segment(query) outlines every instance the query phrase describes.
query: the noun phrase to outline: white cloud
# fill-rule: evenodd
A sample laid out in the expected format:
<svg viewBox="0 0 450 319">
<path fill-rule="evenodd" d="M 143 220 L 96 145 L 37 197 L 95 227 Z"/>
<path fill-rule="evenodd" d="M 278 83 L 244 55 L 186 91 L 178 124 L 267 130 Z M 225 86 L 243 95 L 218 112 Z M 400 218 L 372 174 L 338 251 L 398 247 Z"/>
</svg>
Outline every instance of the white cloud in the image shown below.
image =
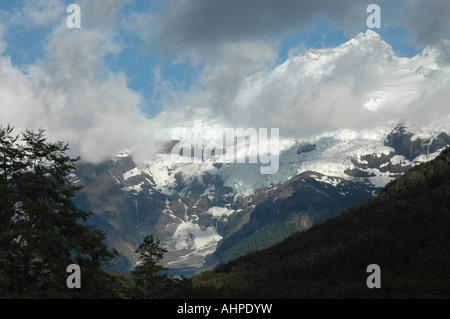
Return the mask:
<svg viewBox="0 0 450 319">
<path fill-rule="evenodd" d="M 126 24 L 119 27 L 135 33 L 151 48 L 176 49 L 174 60 L 201 65 L 200 77 L 189 92 L 179 91 L 156 70 L 154 74 L 159 92 L 167 102 L 162 113 L 153 120 L 146 119 L 141 110 L 143 98 L 129 87 L 127 75 L 112 71 L 105 63 L 106 57 L 120 53 L 123 48 L 117 27 L 120 11 L 129 0 L 102 1 L 81 0 L 83 28 L 76 30 L 65 28 L 65 10 L 59 15 L 63 2 L 53 0 L 49 2 L 35 1 L 27 3 L 21 12 L 0 26 L 0 118 L 3 124 L 9 122 L 19 130 L 45 128 L 51 140 L 68 140 L 75 155 L 81 154 L 85 161 L 98 162 L 128 148 L 137 159 L 145 160 L 158 150 L 157 135 L 164 135 L 160 129 L 181 126 L 191 126 L 194 119 L 215 119 L 230 127 L 280 128 L 281 135 L 302 138 L 344 128 L 362 129 L 384 124 L 390 120 L 430 121 L 448 112 L 449 82 L 433 88 L 424 85 L 425 80 L 412 75 L 417 67 L 414 63 L 420 59 L 401 59 L 395 56 L 390 47 L 369 32 L 366 37 L 360 38 L 361 44 L 350 42 L 336 50 L 308 51 L 271 71 L 277 58 L 278 40 L 272 36 L 268 42 L 262 30 L 247 30 L 244 34 L 234 36 L 228 28 L 223 37 L 208 41 L 212 35 L 218 35 L 224 26 L 215 25 L 214 29 L 198 34 L 192 33 L 196 26 L 213 21 L 214 15 L 187 27 L 188 38 L 180 43 L 173 42 L 176 28 L 167 24 L 176 17 L 182 17 L 184 22 L 200 14 L 191 10 L 192 1 L 185 2 L 188 7 L 177 8 L 161 26 L 162 16 L 146 13 L 131 13 L 120 21 Z M 54 25 L 46 40 L 45 56 L 25 69 L 16 67 L 4 53 L 5 43 L 2 36 L 10 25 L 16 25 L 19 17 L 27 17 L 30 26 Z M 432 69 L 437 68 L 446 72 L 450 70 L 448 42 L 440 42 L 432 53 L 437 58 L 426 66 Z M 238 27 L 247 28 L 249 23 L 242 14 L 237 17 Z M 395 79 L 395 75 L 409 77 L 414 80 L 406 84 Z M 407 66 L 409 74 L 397 74 L 398 69 Z M 348 13 L 338 11 L 336 17 L 348 17 Z M 283 8 L 276 15 L 278 21 L 282 21 Z M 290 14 L 287 28 L 296 20 Z M 384 103 L 380 96 L 389 97 L 395 98 Z M 258 25 L 263 22 L 259 17 L 252 15 Z M 211 8 L 223 6 L 215 0 Z M 281 26 L 276 30 L 283 33 L 287 26 Z M 301 46 L 288 53 L 303 51 Z M 273 4 L 266 3 L 265 13 Z M 396 106 L 389 101 L 402 102 Z M 227 12 L 231 14 L 235 9 L 229 8 Z M 297 6 L 294 2 L 286 1 L 290 5 Z M 329 7 L 327 13 L 334 15 Z"/>
<path fill-rule="evenodd" d="M 34 64 L 22 69 L 13 65 L 10 58 L 4 55 L 0 56 L 0 118 L 3 124 L 9 122 L 18 130 L 43 128 L 47 130 L 48 137 L 53 140 L 64 140 L 69 142 L 73 155 L 81 155 L 84 161 L 98 162 L 115 155 L 118 152 L 127 149 L 135 152 L 137 156 L 149 157 L 156 149 L 151 132 L 148 128 L 149 122 L 141 112 L 142 97 L 128 87 L 128 78 L 121 72 L 114 73 L 104 63 L 104 58 L 109 54 L 115 54 L 121 50 L 114 37 L 114 33 L 92 28 L 69 29 L 63 24 L 53 30 L 48 39 L 45 56 Z"/>
<path fill-rule="evenodd" d="M 440 115 L 450 113 L 448 108 L 443 102 L 450 96 L 449 82 L 438 84 L 431 79 L 415 74 L 416 69 L 422 65 L 431 69 L 439 67 L 447 71 L 448 65 L 443 65 L 441 57 L 446 54 L 441 45 L 434 49 L 429 49 L 430 54 L 409 59 L 396 57 L 390 46 L 374 33 L 369 31 L 335 49 L 311 50 L 299 57 L 295 57 L 272 71 L 244 79 L 244 72 L 240 72 L 248 52 L 253 52 L 255 65 L 271 59 L 270 50 L 244 50 L 234 62 L 233 54 L 223 51 L 230 59 L 222 58 L 223 64 L 216 65 L 210 75 L 202 77 L 203 91 L 195 91 L 186 99 L 190 105 L 206 107 L 211 111 L 209 116 L 221 119 L 231 127 L 280 128 L 281 135 L 297 138 L 305 138 L 340 129 L 362 129 L 378 127 L 392 121 L 422 121 L 425 117 L 429 120 L 437 119 Z M 433 106 L 433 111 L 429 112 L 430 102 Z"/>
<path fill-rule="evenodd" d="M 50 25 L 56 21 L 62 19 L 66 10 L 66 6 L 61 1 L 57 0 L 30 0 L 25 2 L 20 19 L 20 23 L 24 24 L 28 28 L 44 26 Z"/>
<path fill-rule="evenodd" d="M 118 17 L 121 10 L 127 4 L 134 0 L 106 0 L 108 1 L 100 0 L 79 0 L 77 3 L 79 4 L 82 12 L 83 26 L 91 28 L 110 28 L 118 23 Z"/>
<path fill-rule="evenodd" d="M 410 7 L 400 14 L 399 18 L 406 24 L 410 32 L 415 35 L 415 39 L 420 45 L 434 43 L 443 36 L 450 37 L 450 2 L 447 0 L 436 0 L 432 1 L 418 0 L 409 0 Z"/>
<path fill-rule="evenodd" d="M 5 49 L 6 49 L 6 43 L 7 42 L 3 41 L 3 37 L 6 30 L 6 27 L 0 24 L 0 55 L 2 55 L 3 54 Z M 1 19 L 3 15 L 1 11 L 0 12 L 0 17 Z"/>
</svg>

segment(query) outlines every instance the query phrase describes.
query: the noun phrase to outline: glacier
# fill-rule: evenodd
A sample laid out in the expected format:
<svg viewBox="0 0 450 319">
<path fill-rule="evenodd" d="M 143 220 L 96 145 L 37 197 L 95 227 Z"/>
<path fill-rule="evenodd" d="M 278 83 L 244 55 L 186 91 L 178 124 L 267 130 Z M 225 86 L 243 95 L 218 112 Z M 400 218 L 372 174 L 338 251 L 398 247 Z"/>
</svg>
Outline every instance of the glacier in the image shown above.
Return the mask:
<svg viewBox="0 0 450 319">
<path fill-rule="evenodd" d="M 279 168 L 277 174 L 263 175 L 259 172 L 263 163 L 222 163 L 214 156 L 209 156 L 200 161 L 184 163 L 166 150 L 144 161 L 140 165 L 124 172 L 118 179 L 118 183 L 128 182 L 122 189 L 137 196 L 139 192 L 161 195 L 165 200 L 164 214 L 170 218 L 167 228 L 169 235 L 165 242 L 170 256 L 165 263 L 172 267 L 192 267 L 198 270 L 221 243 L 228 218 L 244 208 L 234 206 L 241 197 L 249 201 L 258 190 L 274 188 L 305 172 L 311 172 L 310 177 L 335 188 L 345 180 L 356 180 L 370 185 L 375 190 L 383 187 L 401 173 L 393 173 L 390 168 L 411 167 L 435 158 L 443 148 L 431 153 L 427 152 L 408 159 L 386 143 L 386 138 L 401 123 L 410 134 L 411 143 L 418 141 L 431 144 L 440 133 L 450 133 L 450 108 L 443 106 L 434 110 L 440 115 L 433 119 L 414 117 L 404 120 L 404 114 L 426 108 L 423 104 L 444 101 L 445 92 L 450 92 L 450 65 L 445 64 L 439 58 L 445 48 L 450 48 L 450 41 L 444 39 L 440 48 L 428 46 L 418 55 L 410 58 L 397 56 L 389 45 L 375 32 L 368 30 L 336 48 L 311 49 L 303 54 L 289 59 L 269 72 L 259 72 L 250 76 L 241 86 L 234 102 L 234 106 L 243 110 L 255 108 L 266 98 L 266 93 L 274 88 L 283 103 L 292 107 L 301 94 L 308 95 L 316 86 L 348 80 L 338 78 L 344 68 L 351 70 L 353 63 L 366 63 L 363 67 L 356 68 L 372 75 L 361 75 L 361 83 L 352 83 L 355 93 L 353 101 L 358 105 L 357 114 L 346 115 L 371 119 L 377 124 L 369 127 L 362 125 L 338 127 L 331 126 L 324 132 L 316 133 L 312 131 L 294 137 L 290 134 L 280 136 L 278 148 Z M 217 117 L 213 114 L 205 114 L 201 131 L 203 147 L 216 141 L 229 127 L 230 122 Z M 307 115 L 308 109 L 299 106 L 300 110 L 293 113 L 287 112 L 285 122 L 295 121 L 294 115 Z M 332 123 L 333 115 L 326 112 L 312 124 L 319 124 L 326 120 Z M 258 147 L 249 143 L 247 149 L 238 155 L 243 159 L 256 150 L 251 147 Z M 156 135 L 167 139 L 174 128 L 166 127 Z M 170 206 L 175 204 L 184 206 L 177 214 Z M 125 151 L 118 154 L 116 160 L 131 155 Z M 131 181 L 141 175 L 148 179 L 148 183 L 138 178 L 134 185 Z M 298 92 L 299 95 L 282 96 L 285 92 Z M 286 108 L 280 107 L 279 112 L 285 112 Z M 341 123 L 352 123 L 350 119 Z M 359 74 L 352 74 L 358 80 Z"/>
</svg>

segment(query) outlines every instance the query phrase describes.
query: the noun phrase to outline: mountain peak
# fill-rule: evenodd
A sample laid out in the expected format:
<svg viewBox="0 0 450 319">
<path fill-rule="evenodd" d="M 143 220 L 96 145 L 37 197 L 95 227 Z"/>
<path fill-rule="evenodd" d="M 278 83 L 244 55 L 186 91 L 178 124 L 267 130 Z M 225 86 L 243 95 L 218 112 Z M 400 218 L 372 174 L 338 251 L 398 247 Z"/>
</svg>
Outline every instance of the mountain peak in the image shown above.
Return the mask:
<svg viewBox="0 0 450 319">
<path fill-rule="evenodd" d="M 393 53 L 392 48 L 389 44 L 384 41 L 379 34 L 369 29 L 365 33 L 361 32 L 353 38 L 344 43 L 336 48 L 342 50 L 352 48 L 357 48 L 365 50 L 369 46 L 380 46 L 386 49 L 389 54 Z"/>
<path fill-rule="evenodd" d="M 381 36 L 377 33 L 370 29 L 366 29 L 368 30 L 363 35 L 367 38 L 374 38 L 381 39 Z"/>
<path fill-rule="evenodd" d="M 381 40 L 381 36 L 377 33 L 376 32 L 371 30 L 372 29 L 367 29 L 367 31 L 365 33 L 361 32 L 354 38 L 351 40 L 349 41 L 362 40 L 373 40 L 378 41 L 376 40 Z"/>
<path fill-rule="evenodd" d="M 394 54 L 392 47 L 392 46 L 382 39 L 381 35 L 369 29 L 364 33 L 359 33 L 361 34 L 355 38 L 363 42 L 367 42 L 372 44 L 376 46 L 380 46 L 384 48 L 384 50 L 387 50 L 390 54 Z"/>
</svg>

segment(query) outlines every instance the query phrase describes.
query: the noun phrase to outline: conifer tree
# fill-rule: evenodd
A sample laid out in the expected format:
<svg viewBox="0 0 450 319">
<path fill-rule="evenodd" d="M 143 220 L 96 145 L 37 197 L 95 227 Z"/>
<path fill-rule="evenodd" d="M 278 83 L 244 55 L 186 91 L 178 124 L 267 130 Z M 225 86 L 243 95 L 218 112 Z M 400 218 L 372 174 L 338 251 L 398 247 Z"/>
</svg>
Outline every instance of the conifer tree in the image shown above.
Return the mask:
<svg viewBox="0 0 450 319">
<path fill-rule="evenodd" d="M 135 268 L 132 274 L 135 279 L 136 284 L 134 293 L 137 298 L 147 298 L 156 299 L 165 297 L 165 295 L 171 283 L 171 279 L 163 272 L 168 269 L 159 264 L 167 250 L 160 245 L 160 240 L 152 235 L 148 235 L 138 247 L 135 253 L 140 254 L 140 262 Z"/>
<path fill-rule="evenodd" d="M 104 271 L 115 255 L 102 242 L 105 238 L 104 233 L 87 224 L 91 214 L 76 207 L 71 198 L 82 188 L 71 182 L 69 176 L 76 168 L 76 164 L 80 158 L 73 158 L 67 155 L 68 144 L 63 142 L 51 143 L 47 141 L 42 129 L 37 132 L 28 130 L 21 134 L 21 138 L 12 135 L 13 129 L 9 126 L 0 128 L 0 285 L 0 297 L 38 297 L 94 297 L 108 289 L 109 277 Z M 83 288 L 78 290 L 69 290 L 66 285 L 67 265 L 78 264 L 82 271 Z"/>
</svg>

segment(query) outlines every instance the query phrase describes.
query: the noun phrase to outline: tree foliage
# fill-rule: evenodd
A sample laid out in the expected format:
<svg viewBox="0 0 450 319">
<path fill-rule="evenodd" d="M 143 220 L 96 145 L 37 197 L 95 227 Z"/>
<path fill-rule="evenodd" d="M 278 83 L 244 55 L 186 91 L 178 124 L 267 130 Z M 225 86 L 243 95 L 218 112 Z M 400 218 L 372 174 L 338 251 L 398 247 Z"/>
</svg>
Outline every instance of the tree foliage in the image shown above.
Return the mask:
<svg viewBox="0 0 450 319">
<path fill-rule="evenodd" d="M 131 295 L 135 298 L 157 299 L 170 298 L 182 298 L 187 296 L 192 288 L 190 280 L 186 278 L 179 278 L 169 277 L 165 272 L 167 269 L 160 264 L 163 257 L 167 250 L 161 246 L 160 240 L 152 235 L 147 235 L 138 247 L 136 251 L 140 256 L 140 261 L 133 271 L 132 275 L 135 285 Z"/>
<path fill-rule="evenodd" d="M 104 244 L 105 234 L 89 224 L 90 213 L 78 208 L 71 200 L 81 187 L 71 181 L 70 174 L 75 171 L 78 160 L 67 155 L 68 144 L 63 142 L 51 143 L 46 140 L 43 129 L 36 132 L 27 130 L 19 135 L 13 135 L 13 127 L 0 127 L 0 298 L 233 298 L 450 298 L 450 164 L 450 149 L 445 150 L 436 160 L 415 167 L 402 177 L 388 184 L 380 194 L 325 221 L 318 222 L 308 230 L 295 233 L 282 242 L 264 250 L 254 252 L 191 279 L 169 277 L 160 262 L 167 251 L 156 237 L 146 236 L 136 250 L 140 260 L 131 275 L 107 272 L 107 268 L 112 265 L 117 254 Z M 374 263 L 380 265 L 382 272 L 382 289 L 368 289 L 365 284 L 367 266 Z M 82 289 L 70 289 L 66 286 L 67 266 L 76 263 L 82 270 Z M 279 229 L 266 229 L 276 233 Z"/>
<path fill-rule="evenodd" d="M 169 281 L 167 275 L 161 272 L 167 269 L 160 265 L 160 262 L 167 250 L 160 246 L 160 240 L 151 235 L 145 237 L 142 243 L 138 247 L 136 251 L 140 256 L 140 262 L 135 268 L 132 274 L 135 279 L 136 284 L 135 295 L 141 298 L 159 298 L 162 296 L 162 292 L 166 287 Z"/>
<path fill-rule="evenodd" d="M 70 181 L 69 174 L 75 170 L 78 159 L 67 156 L 68 144 L 63 142 L 51 143 L 47 141 L 42 129 L 37 132 L 28 130 L 20 135 L 13 135 L 13 127 L 0 127 L 0 287 L 0 296 L 25 298 L 66 297 L 86 297 L 96 295 L 108 285 L 108 278 L 105 274 L 105 268 L 112 262 L 114 254 L 101 242 L 106 238 L 102 232 L 87 224 L 90 214 L 76 207 L 71 200 L 80 187 Z M 66 285 L 67 267 L 71 264 L 78 264 L 83 271 L 83 281 L 86 287 L 80 291 L 68 289 Z"/>
<path fill-rule="evenodd" d="M 92 214 L 77 207 L 72 200 L 81 187 L 72 182 L 70 176 L 76 169 L 76 163 L 81 159 L 68 156 L 68 144 L 63 142 L 49 143 L 42 129 L 37 132 L 28 130 L 18 135 L 13 134 L 14 129 L 9 125 L 0 129 L 0 298 L 177 298 L 187 295 L 191 288 L 191 281 L 185 278 L 172 278 L 163 273 L 166 269 L 159 264 L 166 250 L 160 246 L 160 240 L 150 235 L 145 238 L 136 251 L 140 256 L 140 262 L 131 275 L 108 272 L 118 255 L 117 251 L 109 249 L 103 242 L 105 238 L 104 232 L 89 224 L 89 220 Z M 68 289 L 66 282 L 68 276 L 67 267 L 73 263 L 81 267 L 81 289 Z"/>
<path fill-rule="evenodd" d="M 208 297 L 257 298 L 450 298 L 450 147 L 434 160 L 417 166 L 403 176 L 389 183 L 378 196 L 374 196 L 357 206 L 346 209 L 339 215 L 315 225 L 308 230 L 294 234 L 282 242 L 270 248 L 245 256 L 221 266 L 213 272 L 207 272 L 193 278 L 194 285 L 199 293 L 209 289 Z M 369 275 L 365 270 L 369 264 L 378 264 L 381 268 L 382 289 L 367 289 L 366 280 Z"/>
</svg>

